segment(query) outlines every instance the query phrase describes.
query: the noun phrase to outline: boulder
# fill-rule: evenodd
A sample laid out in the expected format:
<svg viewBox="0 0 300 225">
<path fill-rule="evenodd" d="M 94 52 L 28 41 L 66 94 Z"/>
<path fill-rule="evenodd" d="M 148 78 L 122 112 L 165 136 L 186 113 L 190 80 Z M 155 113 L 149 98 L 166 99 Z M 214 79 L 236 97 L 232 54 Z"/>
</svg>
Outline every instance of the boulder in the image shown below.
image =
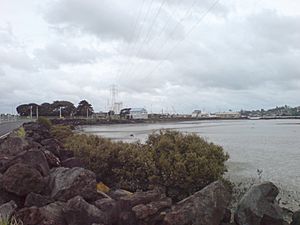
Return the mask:
<svg viewBox="0 0 300 225">
<path fill-rule="evenodd" d="M 54 202 L 54 201 L 51 197 L 47 196 L 44 196 L 39 194 L 33 193 L 29 193 L 26 197 L 24 205 L 26 207 L 31 207 L 33 206 L 42 207 L 49 204 Z"/>
<path fill-rule="evenodd" d="M 63 214 L 65 219 L 66 219 L 68 225 L 91 225 L 94 223 L 99 224 L 103 223 L 104 224 L 108 224 L 107 221 L 108 220 L 107 215 L 95 206 L 88 203 L 81 197 L 80 196 L 76 196 L 68 201 L 66 206 L 63 210 Z"/>
<path fill-rule="evenodd" d="M 22 197 L 16 195 L 12 193 L 10 193 L 5 190 L 1 187 L 0 188 L 0 205 L 4 204 L 12 200 L 20 207 L 22 206 L 24 202 Z M 1 183 L 0 183 L 1 185 L 3 184 Z"/>
<path fill-rule="evenodd" d="M 47 161 L 50 168 L 58 167 L 61 166 L 61 163 L 58 157 L 57 157 L 51 152 L 47 150 L 43 150 L 44 153 Z"/>
<path fill-rule="evenodd" d="M 40 143 L 42 140 L 51 138 L 51 135 L 48 128 L 45 126 L 41 124 L 32 122 L 31 123 L 27 123 L 23 124 L 23 126 L 26 132 L 26 139 Z"/>
<path fill-rule="evenodd" d="M 32 150 L 26 151 L 24 151 L 20 153 L 12 159 L 5 163 L 1 170 L 3 172 L 8 168 L 17 163 L 19 163 L 26 164 L 39 171 L 43 176 L 47 176 L 48 175 L 50 170 L 49 167 L 47 160 L 44 154 L 41 150 L 33 149 Z"/>
<path fill-rule="evenodd" d="M 96 185 L 96 177 L 94 173 L 86 169 L 82 168 L 78 168 L 78 167 L 70 169 L 68 168 L 60 167 L 51 170 L 50 181 L 51 197 L 57 200 L 66 201 L 78 195 L 82 196 L 85 199 L 89 200 L 93 200 L 97 196 Z"/>
<path fill-rule="evenodd" d="M 216 181 L 198 192 L 187 198 L 181 201 L 174 206 L 171 211 L 166 213 L 163 224 L 167 225 L 219 225 L 224 217 L 225 212 L 228 205 L 231 199 L 231 194 L 227 189 L 222 182 Z"/>
<path fill-rule="evenodd" d="M 0 206 L 0 218 L 5 218 L 10 219 L 13 214 L 14 214 L 17 207 L 16 203 L 14 201 L 10 201 L 10 202 L 4 204 Z"/>
<path fill-rule="evenodd" d="M 19 196 L 25 196 L 31 192 L 35 192 L 38 193 L 42 192 L 45 186 L 46 182 L 46 181 L 43 177 L 39 171 L 26 164 L 21 163 L 17 163 L 8 168 L 4 174 L 2 179 L 3 183 L 3 188 L 7 191 L 15 194 Z"/>
<path fill-rule="evenodd" d="M 73 158 L 69 158 L 61 162 L 61 166 L 64 167 L 70 168 L 79 167 L 84 167 L 84 166 L 83 162 L 79 159 L 75 157 L 71 157 Z"/>
<path fill-rule="evenodd" d="M 63 147 L 63 144 L 56 139 L 52 138 L 47 138 L 49 139 L 42 140 L 41 143 L 45 148 L 47 150 L 51 152 L 56 156 L 59 157 L 60 153 L 60 149 Z"/>
<path fill-rule="evenodd" d="M 143 204 L 137 205 L 132 208 L 132 210 L 135 214 L 136 218 L 141 219 L 145 219 L 149 217 L 151 217 L 157 214 L 166 209 L 170 208 L 172 204 L 172 200 L 170 198 L 166 198 L 159 201 L 148 203 L 150 204 Z"/>
<path fill-rule="evenodd" d="M 24 224 L 25 225 L 67 225 L 63 216 L 63 208 L 65 207 L 65 203 L 59 202 L 55 202 L 42 207 L 36 207 L 36 206 L 28 208 L 24 208 L 20 210 L 16 213 L 16 217 L 21 220 Z"/>
<path fill-rule="evenodd" d="M 248 192 L 244 196 L 238 204 L 238 206 L 234 216 L 235 222 L 239 225 L 280 225 L 284 224 L 282 210 L 278 205 L 275 200 L 279 192 L 278 188 L 274 184 L 270 182 L 265 182 L 260 184 L 252 186 Z"/>
<path fill-rule="evenodd" d="M 60 151 L 60 155 L 59 157 L 61 161 L 63 161 L 69 158 L 75 157 L 74 156 L 74 152 L 70 150 L 66 150 L 62 149 Z"/>
<path fill-rule="evenodd" d="M 23 151 L 28 146 L 28 142 L 23 138 L 19 137 L 10 137 L 10 136 L 6 138 L 0 146 L 0 157 L 1 155 L 3 159 L 4 156 L 14 156 L 18 154 Z"/>
<path fill-rule="evenodd" d="M 130 209 L 135 206 L 141 204 L 148 204 L 148 203 L 157 201 L 162 199 L 165 198 L 165 194 L 161 193 L 159 190 L 155 189 L 156 190 L 152 190 L 145 192 L 136 192 L 131 195 L 124 196 L 119 199 L 119 203 L 121 208 L 124 209 Z"/>
<path fill-rule="evenodd" d="M 120 198 L 129 196 L 133 194 L 134 193 L 121 189 L 117 189 L 115 190 L 111 190 L 108 194 L 110 197 L 116 200 L 119 200 Z"/>
<path fill-rule="evenodd" d="M 290 225 L 300 225 L 300 211 L 295 211 L 297 212 L 294 212 L 292 219 L 292 221 Z"/>
<path fill-rule="evenodd" d="M 122 209 L 119 208 L 117 203 L 118 202 L 114 200 L 109 198 L 102 198 L 104 199 L 100 199 L 94 202 L 94 205 L 103 212 L 107 215 L 107 223 L 109 224 L 113 224 L 117 223 L 119 214 Z"/>
</svg>

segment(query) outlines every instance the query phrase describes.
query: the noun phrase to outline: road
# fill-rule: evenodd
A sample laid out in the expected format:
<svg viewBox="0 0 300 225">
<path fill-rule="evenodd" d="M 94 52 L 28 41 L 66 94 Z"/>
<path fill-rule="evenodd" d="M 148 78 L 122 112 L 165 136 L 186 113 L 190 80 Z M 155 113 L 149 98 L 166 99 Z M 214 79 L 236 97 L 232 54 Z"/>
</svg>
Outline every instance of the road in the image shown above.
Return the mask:
<svg viewBox="0 0 300 225">
<path fill-rule="evenodd" d="M 25 121 L 20 120 L 19 121 L 3 122 L 0 123 L 0 138 L 3 138 L 4 137 L 12 131 L 17 128 L 21 126 L 24 122 Z"/>
</svg>

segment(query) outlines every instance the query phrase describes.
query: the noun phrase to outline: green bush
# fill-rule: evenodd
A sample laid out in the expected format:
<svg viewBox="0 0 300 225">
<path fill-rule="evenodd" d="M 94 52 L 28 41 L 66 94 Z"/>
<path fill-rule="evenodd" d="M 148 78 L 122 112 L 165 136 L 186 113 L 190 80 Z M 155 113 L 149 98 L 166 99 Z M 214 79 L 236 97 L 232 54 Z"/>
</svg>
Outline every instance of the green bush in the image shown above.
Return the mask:
<svg viewBox="0 0 300 225">
<path fill-rule="evenodd" d="M 20 127 L 16 132 L 16 134 L 18 137 L 25 138 L 26 134 L 26 132 L 24 128 L 25 127 Z"/>
<path fill-rule="evenodd" d="M 190 134 L 184 134 L 174 131 L 159 131 L 161 132 L 149 135 L 146 144 L 136 143 L 113 142 L 108 139 L 95 136 L 75 135 L 66 139 L 65 142 L 66 148 L 74 151 L 76 156 L 82 159 L 90 170 L 94 171 L 101 180 L 108 185 L 134 191 L 139 189 L 144 190 L 148 189 L 154 185 L 165 188 L 168 196 L 172 197 L 176 201 L 182 199 L 204 187 L 215 180 L 220 179 L 226 170 L 225 162 L 229 159 L 228 154 L 225 154 L 222 147 L 208 142 L 196 135 Z"/>
<path fill-rule="evenodd" d="M 73 135 L 73 132 L 70 126 L 60 125 L 53 125 L 50 130 L 50 131 L 54 138 L 59 139 L 57 140 L 63 141 L 67 138 Z"/>
<path fill-rule="evenodd" d="M 174 199 L 179 200 L 199 190 L 216 180 L 221 179 L 226 169 L 225 163 L 229 158 L 228 154 L 225 154 L 222 147 L 208 142 L 202 138 L 194 134 L 185 134 L 175 131 L 164 130 L 150 135 L 146 143 L 146 147 L 151 151 L 156 170 L 155 178 L 156 180 L 156 184 L 165 187 L 168 195 Z"/>
<path fill-rule="evenodd" d="M 0 225 L 23 225 L 23 222 L 19 220 L 18 220 L 14 217 L 10 218 L 12 219 L 4 218 L 0 215 Z"/>
<path fill-rule="evenodd" d="M 39 117 L 37 120 L 38 124 L 39 124 L 43 125 L 49 129 L 51 128 L 52 124 L 52 123 L 48 118 L 44 117 Z"/>
</svg>

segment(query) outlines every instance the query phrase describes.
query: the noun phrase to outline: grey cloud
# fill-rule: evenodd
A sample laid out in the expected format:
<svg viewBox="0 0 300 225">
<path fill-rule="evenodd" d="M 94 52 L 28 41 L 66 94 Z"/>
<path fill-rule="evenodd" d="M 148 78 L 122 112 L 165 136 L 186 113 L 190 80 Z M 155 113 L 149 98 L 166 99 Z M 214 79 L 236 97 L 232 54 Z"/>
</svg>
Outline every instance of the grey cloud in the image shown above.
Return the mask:
<svg viewBox="0 0 300 225">
<path fill-rule="evenodd" d="M 83 64 L 87 63 L 88 64 L 96 62 L 99 59 L 101 59 L 106 55 L 107 58 L 108 56 L 106 53 L 101 53 L 94 49 L 89 49 L 81 48 L 77 46 L 70 44 L 66 44 L 57 42 L 55 43 L 48 44 L 45 48 L 41 49 L 35 49 L 34 53 L 37 60 L 43 66 L 47 68 L 57 68 L 63 64 Z"/>
<path fill-rule="evenodd" d="M 93 33 L 102 39 L 122 39 L 127 41 L 131 41 L 132 24 L 134 24 L 134 20 L 131 15 L 127 11 L 125 7 L 125 9 L 120 7 L 121 4 L 117 4 L 117 1 L 107 0 L 98 1 L 96 0 L 87 0 L 83 1 L 79 0 L 62 0 L 49 3 L 49 9 L 47 14 L 45 17 L 48 22 L 61 26 L 63 28 L 74 28 Z"/>
</svg>

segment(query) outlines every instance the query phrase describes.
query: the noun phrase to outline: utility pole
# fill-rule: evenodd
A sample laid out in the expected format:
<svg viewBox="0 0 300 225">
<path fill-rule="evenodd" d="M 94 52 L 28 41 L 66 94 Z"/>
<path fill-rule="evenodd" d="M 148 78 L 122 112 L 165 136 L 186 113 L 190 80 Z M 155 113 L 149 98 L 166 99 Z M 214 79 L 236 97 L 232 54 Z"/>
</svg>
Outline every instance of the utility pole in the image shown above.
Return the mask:
<svg viewBox="0 0 300 225">
<path fill-rule="evenodd" d="M 60 118 L 62 118 L 62 107 L 59 108 L 59 114 L 60 112 L 59 117 Z"/>
<path fill-rule="evenodd" d="M 33 112 L 32 114 L 32 108 L 34 107 L 30 106 L 30 118 L 32 121 L 32 116 Z"/>
<path fill-rule="evenodd" d="M 39 115 L 38 106 L 36 108 L 36 117 L 38 120 Z"/>
<path fill-rule="evenodd" d="M 88 120 L 89 113 L 88 112 L 89 108 L 87 108 L 87 113 L 86 111 L 87 118 Z"/>
</svg>

